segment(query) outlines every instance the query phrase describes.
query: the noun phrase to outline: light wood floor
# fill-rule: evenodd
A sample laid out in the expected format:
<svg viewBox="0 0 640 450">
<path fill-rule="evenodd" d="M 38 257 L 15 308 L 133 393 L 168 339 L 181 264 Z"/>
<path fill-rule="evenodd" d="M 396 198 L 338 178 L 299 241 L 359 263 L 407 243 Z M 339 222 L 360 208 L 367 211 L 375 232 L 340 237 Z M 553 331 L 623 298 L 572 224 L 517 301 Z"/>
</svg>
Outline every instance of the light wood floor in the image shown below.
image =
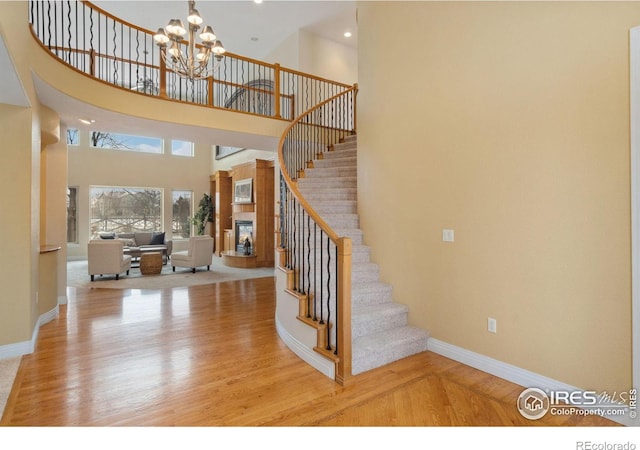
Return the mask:
<svg viewBox="0 0 640 450">
<path fill-rule="evenodd" d="M 369 426 L 557 426 L 562 425 L 605 426 L 616 424 L 598 417 L 560 417 L 548 415 L 537 421 L 526 420 L 516 411 L 516 399 L 523 388 L 430 352 L 426 352 L 360 375 L 349 386 L 341 387 L 303 362 L 284 346 L 276 334 L 274 318 L 274 278 L 265 278 L 153 291 L 102 289 L 69 290 L 69 305 L 61 307 L 59 318 L 41 327 L 35 353 L 23 357 L 1 424 L 21 426 Z"/>
</svg>

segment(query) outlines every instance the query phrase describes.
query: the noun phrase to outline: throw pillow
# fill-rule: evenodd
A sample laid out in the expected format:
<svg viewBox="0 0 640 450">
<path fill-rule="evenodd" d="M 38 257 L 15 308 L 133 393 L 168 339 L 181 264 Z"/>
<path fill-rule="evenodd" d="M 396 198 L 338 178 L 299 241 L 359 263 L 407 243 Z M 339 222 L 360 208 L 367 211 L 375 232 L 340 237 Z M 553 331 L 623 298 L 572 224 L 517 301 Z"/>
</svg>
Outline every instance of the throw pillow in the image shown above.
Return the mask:
<svg viewBox="0 0 640 450">
<path fill-rule="evenodd" d="M 115 237 L 115 233 L 100 233 L 99 235 L 101 239 L 114 239 Z"/>
<path fill-rule="evenodd" d="M 150 244 L 151 245 L 163 245 L 165 240 L 165 232 L 153 232 L 152 238 Z"/>
<path fill-rule="evenodd" d="M 136 243 L 134 239 L 125 238 L 121 238 L 122 242 L 123 240 L 123 245 L 126 247 L 135 247 L 136 245 Z"/>
</svg>

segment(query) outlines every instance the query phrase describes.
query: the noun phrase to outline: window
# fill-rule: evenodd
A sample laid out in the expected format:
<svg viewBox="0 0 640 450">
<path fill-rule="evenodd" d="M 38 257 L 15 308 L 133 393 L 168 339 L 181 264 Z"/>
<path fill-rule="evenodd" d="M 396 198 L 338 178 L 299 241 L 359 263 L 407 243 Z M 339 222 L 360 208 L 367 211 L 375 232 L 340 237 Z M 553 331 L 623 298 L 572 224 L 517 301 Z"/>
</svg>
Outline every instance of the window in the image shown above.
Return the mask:
<svg viewBox="0 0 640 450">
<path fill-rule="evenodd" d="M 194 144 L 188 141 L 172 140 L 171 143 L 171 154 L 175 156 L 181 156 L 194 157 Z"/>
<path fill-rule="evenodd" d="M 78 187 L 68 187 L 67 190 L 66 207 L 67 205 L 67 243 L 78 243 L 77 222 L 77 201 Z"/>
<path fill-rule="evenodd" d="M 163 141 L 159 138 L 136 136 L 107 132 L 93 131 L 90 138 L 92 147 L 97 148 L 114 149 L 131 151 L 136 152 L 152 153 L 161 154 L 163 151 Z"/>
<path fill-rule="evenodd" d="M 172 206 L 173 210 L 172 221 L 172 227 L 173 239 L 188 239 L 191 235 L 192 221 L 191 223 L 192 209 L 192 191 L 184 191 L 174 190 L 172 193 Z"/>
<path fill-rule="evenodd" d="M 78 145 L 79 143 L 79 134 L 78 129 L 74 129 L 68 128 L 66 132 L 67 134 L 67 145 Z"/>
<path fill-rule="evenodd" d="M 162 231 L 162 190 L 150 188 L 112 187 L 92 187 L 90 193 L 90 231 L 92 237 L 101 232 L 107 232 L 126 233 L 138 231 Z"/>
</svg>

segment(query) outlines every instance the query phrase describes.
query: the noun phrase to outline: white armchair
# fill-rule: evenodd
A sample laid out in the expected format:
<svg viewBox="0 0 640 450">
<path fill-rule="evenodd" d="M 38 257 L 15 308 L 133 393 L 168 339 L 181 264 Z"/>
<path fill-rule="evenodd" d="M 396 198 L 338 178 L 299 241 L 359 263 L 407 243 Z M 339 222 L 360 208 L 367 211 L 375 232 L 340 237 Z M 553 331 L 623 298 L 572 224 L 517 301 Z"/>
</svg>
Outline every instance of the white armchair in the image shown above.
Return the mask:
<svg viewBox="0 0 640 450">
<path fill-rule="evenodd" d="M 171 260 L 172 268 L 175 273 L 175 267 L 191 268 L 193 273 L 195 273 L 197 267 L 206 266 L 208 271 L 212 262 L 213 252 L 213 238 L 209 236 L 194 236 L 189 239 L 189 246 L 187 252 L 176 252 L 172 253 Z"/>
<path fill-rule="evenodd" d="M 128 276 L 131 265 L 131 255 L 123 255 L 123 241 L 118 239 L 107 240 L 103 239 L 99 240 L 91 240 L 88 244 L 88 272 L 91 277 L 91 281 L 94 281 L 94 275 L 115 274 L 117 281 L 119 278 L 119 274 L 125 272 Z"/>
</svg>

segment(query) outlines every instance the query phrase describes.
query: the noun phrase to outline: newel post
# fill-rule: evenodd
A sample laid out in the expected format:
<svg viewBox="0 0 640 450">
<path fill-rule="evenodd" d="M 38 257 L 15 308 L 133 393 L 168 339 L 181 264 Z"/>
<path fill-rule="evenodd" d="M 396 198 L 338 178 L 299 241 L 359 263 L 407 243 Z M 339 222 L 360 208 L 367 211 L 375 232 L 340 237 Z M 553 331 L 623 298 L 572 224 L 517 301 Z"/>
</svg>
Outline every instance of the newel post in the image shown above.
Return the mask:
<svg viewBox="0 0 640 450">
<path fill-rule="evenodd" d="M 275 116 L 277 118 L 281 118 L 281 101 L 280 97 L 281 93 L 280 88 L 280 77 L 281 73 L 280 68 L 280 64 L 276 63 L 274 66 L 274 84 L 275 84 L 274 88 Z"/>
<path fill-rule="evenodd" d="M 213 75 L 207 78 L 208 88 L 208 105 L 210 106 L 214 106 L 214 82 Z"/>
<path fill-rule="evenodd" d="M 167 73 L 165 60 L 161 57 L 160 60 L 160 73 L 159 71 L 160 87 L 159 96 L 162 98 L 167 98 L 167 92 L 166 88 L 167 86 L 166 79 Z M 163 51 L 162 49 L 159 51 Z"/>
<path fill-rule="evenodd" d="M 357 96 L 359 88 L 358 87 L 358 83 L 354 84 L 353 105 L 353 130 L 354 134 L 357 134 Z"/>
<path fill-rule="evenodd" d="M 350 238 L 342 237 L 338 239 L 337 253 L 338 251 L 338 291 L 337 295 L 338 301 L 338 312 L 337 316 L 339 321 L 337 329 L 337 344 L 339 361 L 336 370 L 336 381 L 344 386 L 352 374 L 352 349 L 351 326 L 351 279 L 352 257 L 352 242 Z"/>
</svg>

